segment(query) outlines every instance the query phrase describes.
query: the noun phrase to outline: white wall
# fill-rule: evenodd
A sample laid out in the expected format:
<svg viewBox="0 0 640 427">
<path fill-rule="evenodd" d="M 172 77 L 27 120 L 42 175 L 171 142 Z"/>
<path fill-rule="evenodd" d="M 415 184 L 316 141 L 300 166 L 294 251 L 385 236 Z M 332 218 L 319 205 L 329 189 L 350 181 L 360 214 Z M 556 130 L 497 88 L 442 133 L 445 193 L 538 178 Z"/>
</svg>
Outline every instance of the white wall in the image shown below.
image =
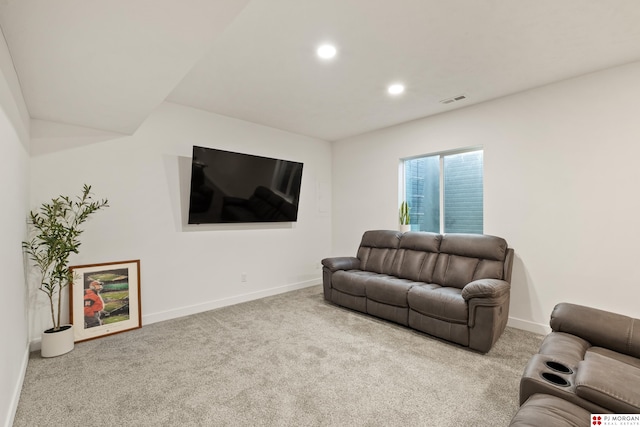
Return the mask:
<svg viewBox="0 0 640 427">
<path fill-rule="evenodd" d="M 28 359 L 28 336 L 26 291 L 21 244 L 26 236 L 26 220 L 28 208 L 28 126 L 29 120 L 15 72 L 3 37 L 0 34 L 0 197 L 2 208 L 0 212 L 0 259 L 2 307 L 0 311 L 0 361 L 0 425 L 7 426 L 12 424 Z"/>
<path fill-rule="evenodd" d="M 333 255 L 354 255 L 364 229 L 397 229 L 398 167 L 400 158 L 477 145 L 484 146 L 485 172 L 485 233 L 505 237 L 516 252 L 512 284 L 510 325 L 545 333 L 551 310 L 556 303 L 564 301 L 593 306 L 638 317 L 640 296 L 638 257 L 640 199 L 638 195 L 640 148 L 640 97 L 640 66 L 639 62 L 546 86 L 511 96 L 336 142 L 333 147 Z"/>
<path fill-rule="evenodd" d="M 296 288 L 320 283 L 319 261 L 330 253 L 331 235 L 330 196 L 319 190 L 331 191 L 331 147 L 329 143 L 218 115 L 165 102 L 148 119 L 134 135 L 33 157 L 31 163 L 31 201 L 32 207 L 58 194 L 78 194 L 84 182 L 92 185 L 96 197 L 109 199 L 110 207 L 97 213 L 86 223 L 79 254 L 70 261 L 74 265 L 140 259 L 143 323 L 149 323 Z M 251 225 L 185 226 L 188 199 L 191 153 L 193 145 L 212 147 L 304 162 L 301 200 L 298 222 L 293 225 Z M 37 340 L 41 330 L 49 324 L 43 299 L 33 312 L 32 339 Z M 40 134 L 33 139 L 34 152 L 48 153 L 42 146 L 50 143 L 70 146 L 59 133 L 52 139 Z M 247 273 L 247 283 L 241 283 L 241 273 Z"/>
</svg>

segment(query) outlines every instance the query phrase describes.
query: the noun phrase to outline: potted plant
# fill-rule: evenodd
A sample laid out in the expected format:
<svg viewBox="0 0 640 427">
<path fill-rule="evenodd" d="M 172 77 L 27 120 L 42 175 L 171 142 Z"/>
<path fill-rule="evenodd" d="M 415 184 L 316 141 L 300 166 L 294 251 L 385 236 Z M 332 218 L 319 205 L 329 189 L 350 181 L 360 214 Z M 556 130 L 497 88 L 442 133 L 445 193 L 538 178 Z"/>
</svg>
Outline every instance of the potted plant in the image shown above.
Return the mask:
<svg viewBox="0 0 640 427">
<path fill-rule="evenodd" d="M 400 231 L 405 232 L 410 231 L 410 216 L 409 211 L 410 209 L 407 201 L 403 201 L 400 206 L 399 214 L 400 224 Z"/>
<path fill-rule="evenodd" d="M 73 282 L 73 277 L 68 265 L 69 257 L 71 253 L 77 254 L 80 243 L 79 238 L 83 231 L 80 227 L 92 214 L 108 205 L 107 198 L 94 202 L 91 191 L 91 186 L 85 184 L 81 195 L 73 199 L 67 196 L 58 196 L 49 203 L 43 203 L 38 210 L 29 212 L 29 221 L 31 240 L 22 242 L 23 248 L 39 274 L 40 283 L 38 289 L 45 293 L 49 300 L 53 326 L 42 334 L 41 352 L 43 357 L 51 357 L 63 354 L 72 350 L 74 345 L 74 335 L 71 325 L 61 325 L 61 294 L 63 289 Z"/>
</svg>

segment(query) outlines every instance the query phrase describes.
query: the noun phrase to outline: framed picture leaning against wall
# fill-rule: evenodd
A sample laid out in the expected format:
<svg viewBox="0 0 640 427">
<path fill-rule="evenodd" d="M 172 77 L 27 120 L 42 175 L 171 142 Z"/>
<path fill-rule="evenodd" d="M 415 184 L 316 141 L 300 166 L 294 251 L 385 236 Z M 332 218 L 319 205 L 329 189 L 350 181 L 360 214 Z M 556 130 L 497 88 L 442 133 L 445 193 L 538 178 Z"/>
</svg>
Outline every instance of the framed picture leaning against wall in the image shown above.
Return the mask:
<svg viewBox="0 0 640 427">
<path fill-rule="evenodd" d="M 75 342 L 81 342 L 142 327 L 141 314 L 140 277 L 140 260 L 135 260 L 69 267 L 74 277 L 69 291 L 70 301 L 70 320 L 74 328 L 74 334 Z"/>
</svg>

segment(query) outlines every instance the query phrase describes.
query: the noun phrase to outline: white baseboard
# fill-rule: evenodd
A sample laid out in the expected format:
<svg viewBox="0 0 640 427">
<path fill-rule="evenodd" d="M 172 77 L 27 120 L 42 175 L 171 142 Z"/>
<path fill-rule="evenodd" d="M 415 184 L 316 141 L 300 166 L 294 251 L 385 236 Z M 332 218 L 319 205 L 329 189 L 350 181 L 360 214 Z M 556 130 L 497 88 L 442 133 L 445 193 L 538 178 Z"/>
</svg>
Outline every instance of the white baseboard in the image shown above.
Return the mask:
<svg viewBox="0 0 640 427">
<path fill-rule="evenodd" d="M 30 352 L 37 351 L 41 350 L 41 337 L 39 337 L 34 339 L 30 342 L 29 349 Z"/>
<path fill-rule="evenodd" d="M 24 381 L 26 373 L 28 363 L 29 359 L 29 347 L 27 344 L 20 369 L 20 375 L 15 385 L 14 389 L 9 406 L 9 412 L 7 415 L 4 426 L 6 427 L 10 427 L 13 425 Z"/>
<path fill-rule="evenodd" d="M 551 332 L 551 328 L 547 325 L 529 321 L 511 317 L 509 317 L 507 325 L 508 326 L 519 329 L 535 333 L 542 335 L 546 335 Z"/>
<path fill-rule="evenodd" d="M 143 315 L 143 324 L 150 324 L 163 321 L 186 316 L 223 307 L 237 304 L 304 288 L 321 284 L 321 279 L 314 279 L 306 281 L 262 290 L 220 299 L 199 304 L 170 310 L 162 312 Z M 542 335 L 546 335 L 551 332 L 551 328 L 547 325 L 516 318 L 509 317 L 507 325 L 511 327 L 535 333 Z M 40 338 L 36 338 L 31 342 L 26 356 L 24 369 L 26 372 L 26 363 L 29 351 L 35 351 L 40 350 L 41 345 Z"/>
<path fill-rule="evenodd" d="M 186 316 L 223 307 L 279 294 L 304 288 L 321 284 L 321 278 L 301 282 L 267 289 L 220 299 L 199 304 L 170 310 L 158 313 L 143 315 L 143 324 L 149 324 Z"/>
<path fill-rule="evenodd" d="M 142 316 L 143 325 L 150 324 L 162 321 L 186 316 L 206 311 L 266 297 L 304 288 L 321 284 L 321 278 L 311 280 L 268 289 L 239 295 L 207 302 L 200 304 L 170 310 L 158 313 L 147 314 Z M 41 338 L 39 337 L 34 339 L 30 342 L 29 351 L 37 351 L 41 349 Z"/>
</svg>

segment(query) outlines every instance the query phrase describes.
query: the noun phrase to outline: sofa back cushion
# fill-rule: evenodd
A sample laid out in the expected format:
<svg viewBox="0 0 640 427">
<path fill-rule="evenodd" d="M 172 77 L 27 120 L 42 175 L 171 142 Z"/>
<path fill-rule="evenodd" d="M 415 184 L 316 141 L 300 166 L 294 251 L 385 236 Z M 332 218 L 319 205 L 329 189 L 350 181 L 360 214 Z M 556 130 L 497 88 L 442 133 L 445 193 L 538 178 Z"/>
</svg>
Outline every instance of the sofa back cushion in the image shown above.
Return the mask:
<svg viewBox="0 0 640 427">
<path fill-rule="evenodd" d="M 402 235 L 394 263 L 392 275 L 402 278 L 408 279 L 419 282 L 432 283 L 433 279 L 433 274 L 442 238 L 439 234 L 424 232 L 408 232 Z"/>
<path fill-rule="evenodd" d="M 357 257 L 360 261 L 360 269 L 362 270 L 386 274 L 393 274 L 393 266 L 402 232 L 387 230 L 371 230 L 364 233 L 360 246 L 357 253 Z"/>
<path fill-rule="evenodd" d="M 440 253 L 437 259 L 433 275 L 433 282 L 441 285 L 462 288 L 471 281 L 482 279 L 504 279 L 504 265 L 508 247 L 507 242 L 501 238 L 487 235 L 465 234 L 444 234 L 440 246 Z"/>
<path fill-rule="evenodd" d="M 635 357 L 640 359 L 640 318 L 632 318 L 628 316 L 612 312 L 570 303 L 559 303 L 554 308 L 551 315 L 550 325 L 553 331 L 566 333 L 577 336 L 587 341 L 593 346 L 603 347 L 618 352 Z"/>
</svg>

